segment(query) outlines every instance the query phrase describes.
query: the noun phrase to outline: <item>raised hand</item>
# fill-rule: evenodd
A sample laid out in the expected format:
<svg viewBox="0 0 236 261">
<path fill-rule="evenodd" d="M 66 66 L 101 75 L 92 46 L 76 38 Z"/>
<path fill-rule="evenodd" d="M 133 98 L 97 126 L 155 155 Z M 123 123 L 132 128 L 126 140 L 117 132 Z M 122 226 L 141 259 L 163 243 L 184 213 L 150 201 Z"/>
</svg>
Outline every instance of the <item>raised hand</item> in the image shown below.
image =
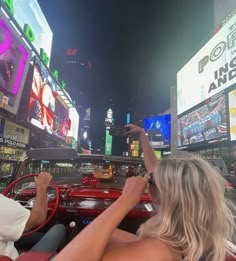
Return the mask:
<svg viewBox="0 0 236 261">
<path fill-rule="evenodd" d="M 129 202 L 130 204 L 134 206 L 138 203 L 146 188 L 148 183 L 148 179 L 149 175 L 147 173 L 146 175 L 142 177 L 142 176 L 131 177 L 127 179 L 125 184 L 123 190 L 121 197 L 126 198 L 127 203 Z"/>
<path fill-rule="evenodd" d="M 144 132 L 143 128 L 140 127 L 136 125 L 132 124 L 128 124 L 126 125 L 125 126 L 126 130 L 127 128 L 126 134 L 136 134 L 140 135 L 143 131 Z"/>
</svg>

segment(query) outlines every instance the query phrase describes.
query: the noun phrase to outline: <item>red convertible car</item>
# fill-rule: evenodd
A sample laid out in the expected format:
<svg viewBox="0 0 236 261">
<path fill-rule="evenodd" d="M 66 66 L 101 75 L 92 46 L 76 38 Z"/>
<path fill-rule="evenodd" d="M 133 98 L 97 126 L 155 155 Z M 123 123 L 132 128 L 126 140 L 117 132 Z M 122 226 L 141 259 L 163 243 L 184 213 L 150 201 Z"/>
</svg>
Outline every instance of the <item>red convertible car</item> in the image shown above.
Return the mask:
<svg viewBox="0 0 236 261">
<path fill-rule="evenodd" d="M 50 148 L 48 149 L 36 149 L 27 151 L 27 157 L 16 171 L 13 178 L 13 182 L 4 189 L 3 194 L 16 200 L 28 209 L 32 208 L 35 198 L 35 190 L 34 177 L 38 175 L 41 171 L 46 171 L 52 174 L 53 180 L 48 189 L 48 216 L 46 221 L 41 225 L 27 234 L 33 233 L 37 231 L 47 231 L 50 227 L 56 223 L 62 223 L 68 228 L 67 243 L 98 215 L 115 201 L 121 194 L 128 170 L 129 176 L 136 175 L 141 175 L 145 173 L 145 169 L 143 159 L 139 158 L 97 155 L 79 155 L 72 149 Z M 146 192 L 142 197 L 140 202 L 132 209 L 119 225 L 119 228 L 135 233 L 140 224 L 149 218 L 154 208 L 150 199 Z M 30 251 L 24 253 L 17 258 L 16 261 L 39 260 L 44 261 L 49 260 L 55 253 L 39 253 Z M 102 167 L 112 169 L 112 179 L 99 179 L 96 174 L 97 168 L 104 168 Z M 0 261 L 11 260 L 8 257 L 0 256 Z M 236 260 L 233 255 L 229 255 L 227 260 Z M 230 243 L 230 250 L 234 253 L 234 245 Z"/>
<path fill-rule="evenodd" d="M 50 172 L 53 177 L 53 181 L 48 190 L 48 217 L 45 223 L 30 233 L 38 231 L 46 231 L 49 227 L 56 223 L 63 223 L 68 229 L 68 233 L 67 238 L 68 242 L 98 215 L 111 204 L 120 196 L 126 177 L 127 169 L 133 169 L 133 175 L 145 173 L 145 168 L 142 159 L 127 157 L 96 155 L 82 155 L 78 154 L 72 149 L 60 149 L 51 148 L 47 149 L 41 149 L 29 150 L 26 158 L 14 174 L 13 181 L 3 192 L 3 194 L 16 200 L 28 209 L 32 208 L 35 198 L 34 177 L 42 171 Z M 140 202 L 127 216 L 121 223 L 119 227 L 130 232 L 135 232 L 140 224 L 150 216 L 153 210 L 152 204 L 148 194 L 144 194 Z M 96 174 L 102 167 L 112 169 L 112 178 L 106 179 L 101 175 L 101 180 Z M 37 253 L 28 252 L 17 258 L 20 260 L 48 260 L 48 254 L 45 254 L 46 259 L 34 258 L 32 255 Z M 41 258 L 45 255 L 41 252 Z M 0 257 L 0 261 L 2 261 L 4 257 Z"/>
</svg>

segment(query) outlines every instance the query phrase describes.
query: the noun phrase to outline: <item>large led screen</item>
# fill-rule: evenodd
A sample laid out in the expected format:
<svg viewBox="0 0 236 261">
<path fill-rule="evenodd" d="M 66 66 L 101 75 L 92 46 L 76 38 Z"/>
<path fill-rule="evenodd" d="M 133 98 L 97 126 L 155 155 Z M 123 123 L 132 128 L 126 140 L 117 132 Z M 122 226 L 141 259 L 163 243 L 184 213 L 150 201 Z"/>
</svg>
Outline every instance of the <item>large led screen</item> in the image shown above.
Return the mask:
<svg viewBox="0 0 236 261">
<path fill-rule="evenodd" d="M 214 13 L 215 27 L 221 25 L 225 18 L 232 13 L 232 11 L 236 9 L 236 5 L 235 0 L 229 0 L 225 1 L 219 0 L 214 0 Z"/>
<path fill-rule="evenodd" d="M 177 126 L 178 136 L 177 143 L 179 147 L 184 146 L 190 146 L 194 144 L 198 144 L 202 142 L 206 142 L 210 143 L 221 140 L 227 140 L 227 128 L 225 94 L 221 92 L 202 103 L 194 109 L 186 114 L 178 118 Z"/>
<path fill-rule="evenodd" d="M 228 93 L 229 115 L 229 119 L 230 133 L 230 137 L 231 141 L 235 141 L 236 139 L 236 89 L 233 90 Z"/>
<path fill-rule="evenodd" d="M 31 53 L 23 40 L 19 37 L 17 32 L 7 20 L 0 14 L 0 107 L 14 114 L 18 113 L 17 112 L 28 69 Z"/>
<path fill-rule="evenodd" d="M 209 41 L 181 70 L 177 74 L 177 91 L 178 111 L 178 115 L 181 114 L 207 99 L 229 87 L 236 82 L 236 15 L 230 19 Z"/>
<path fill-rule="evenodd" d="M 78 140 L 79 128 L 79 115 L 75 107 L 69 109 L 69 118 L 74 120 L 71 121 L 71 125 L 70 129 L 67 134 L 68 137 L 73 137 L 76 141 Z"/>
<path fill-rule="evenodd" d="M 53 35 L 52 31 L 39 5 L 37 0 L 29 0 L 25 1 L 19 0 L 13 0 L 13 16 L 18 24 L 22 29 L 24 28 L 25 24 L 29 25 L 33 33 L 33 41 L 32 43 L 39 54 L 42 47 L 47 54 L 50 59 L 52 45 Z"/>
<path fill-rule="evenodd" d="M 151 144 L 153 148 L 159 148 L 166 147 L 170 145 L 171 131 L 171 118 L 170 114 L 165 114 L 167 115 L 161 115 L 153 117 L 149 117 L 144 119 L 144 129 L 147 134 Z"/>
<path fill-rule="evenodd" d="M 69 110 L 60 97 L 57 92 L 59 90 L 59 86 L 53 78 L 48 70 L 39 59 L 36 58 L 35 60 L 32 86 L 30 98 L 29 107 L 28 121 L 37 127 L 44 130 L 48 133 L 53 135 L 65 141 L 66 139 L 67 133 L 70 128 Z"/>
</svg>

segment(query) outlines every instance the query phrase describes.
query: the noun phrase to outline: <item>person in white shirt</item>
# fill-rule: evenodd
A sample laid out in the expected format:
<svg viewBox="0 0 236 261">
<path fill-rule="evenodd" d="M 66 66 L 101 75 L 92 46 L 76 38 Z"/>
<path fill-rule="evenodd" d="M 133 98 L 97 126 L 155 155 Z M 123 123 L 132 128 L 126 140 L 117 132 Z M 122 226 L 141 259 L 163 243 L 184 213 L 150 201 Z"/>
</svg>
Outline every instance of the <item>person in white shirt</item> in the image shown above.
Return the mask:
<svg viewBox="0 0 236 261">
<path fill-rule="evenodd" d="M 35 180 L 36 188 L 36 196 L 34 204 L 32 210 L 28 210 L 19 203 L 15 201 L 0 194 L 0 255 L 8 256 L 14 260 L 19 256 L 18 252 L 14 245 L 14 243 L 21 237 L 24 232 L 29 231 L 43 223 L 46 219 L 48 207 L 47 204 L 47 188 L 52 178 L 50 174 L 46 172 L 42 172 Z M 56 252 L 65 240 L 66 230 L 64 226 L 60 224 L 57 224 L 50 229 L 31 249 L 32 251 L 45 252 Z"/>
</svg>

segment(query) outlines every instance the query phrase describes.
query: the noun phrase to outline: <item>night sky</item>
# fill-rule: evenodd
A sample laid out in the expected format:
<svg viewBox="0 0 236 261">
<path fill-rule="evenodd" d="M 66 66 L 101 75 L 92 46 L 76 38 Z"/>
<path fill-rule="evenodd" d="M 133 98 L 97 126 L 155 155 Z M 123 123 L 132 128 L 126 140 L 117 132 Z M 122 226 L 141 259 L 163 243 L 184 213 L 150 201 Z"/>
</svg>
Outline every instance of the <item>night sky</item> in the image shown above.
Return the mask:
<svg viewBox="0 0 236 261">
<path fill-rule="evenodd" d="M 76 101 L 79 109 L 91 107 L 91 135 L 93 140 L 101 140 L 104 135 L 105 128 L 104 123 L 105 113 L 110 106 L 114 112 L 115 125 L 125 124 L 127 111 L 131 111 L 133 115 L 133 121 L 137 122 L 147 116 L 161 114 L 170 108 L 170 86 L 176 85 L 176 74 L 181 68 L 213 35 L 214 27 L 213 0 L 92 0 L 38 0 L 38 1 L 53 32 L 53 42 L 51 62 L 51 69 L 58 69 L 60 76 L 67 84 L 66 90 Z M 65 64 L 67 49 L 77 49 L 78 53 L 76 57 L 80 62 L 79 64 Z M 91 71 L 87 63 L 90 59 L 92 66 Z"/>
</svg>

